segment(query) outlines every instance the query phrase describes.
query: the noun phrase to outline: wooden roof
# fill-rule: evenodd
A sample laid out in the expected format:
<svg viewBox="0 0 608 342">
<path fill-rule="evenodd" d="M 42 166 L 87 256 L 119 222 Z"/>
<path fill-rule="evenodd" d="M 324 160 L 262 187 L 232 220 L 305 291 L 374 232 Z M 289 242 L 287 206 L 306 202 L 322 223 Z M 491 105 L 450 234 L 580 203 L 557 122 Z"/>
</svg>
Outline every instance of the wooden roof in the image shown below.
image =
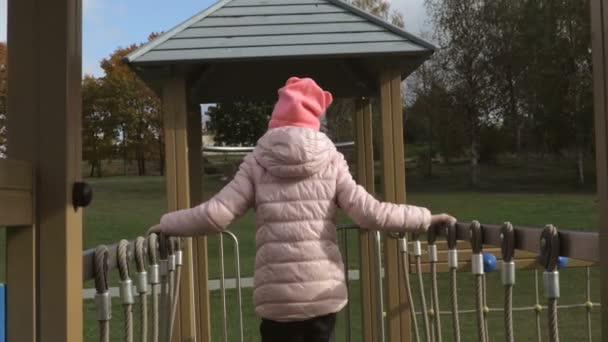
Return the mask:
<svg viewBox="0 0 608 342">
<path fill-rule="evenodd" d="M 128 62 L 136 64 L 146 63 L 248 59 L 276 57 L 331 56 L 424 53 L 433 49 L 432 45 L 402 30 L 339 0 L 222 0 L 172 29 L 128 56 Z"/>
<path fill-rule="evenodd" d="M 405 77 L 434 51 L 433 45 L 403 30 L 340 0 L 221 0 L 128 55 L 125 59 L 154 89 L 154 81 L 163 78 L 162 66 L 186 66 L 188 74 L 197 73 L 196 87 L 204 90 L 206 100 L 216 100 L 230 91 L 231 96 L 245 95 L 257 97 L 275 95 L 267 91 L 274 89 L 292 75 L 315 77 L 319 82 L 330 88 L 339 96 L 358 96 L 373 92 L 377 69 L 386 63 L 395 64 Z M 244 79 L 257 79 L 256 89 L 238 90 Z M 230 88 L 222 89 L 223 83 L 231 83 Z"/>
</svg>

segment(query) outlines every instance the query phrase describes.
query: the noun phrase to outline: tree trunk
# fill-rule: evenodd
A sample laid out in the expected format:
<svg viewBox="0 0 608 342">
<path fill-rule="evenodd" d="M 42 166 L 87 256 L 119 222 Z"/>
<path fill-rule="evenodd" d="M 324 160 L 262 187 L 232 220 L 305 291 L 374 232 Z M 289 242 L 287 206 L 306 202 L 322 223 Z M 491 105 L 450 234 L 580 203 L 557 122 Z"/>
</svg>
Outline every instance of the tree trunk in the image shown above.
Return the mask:
<svg viewBox="0 0 608 342">
<path fill-rule="evenodd" d="M 579 147 L 578 149 L 577 168 L 578 166 L 579 184 L 584 186 L 585 182 L 584 165 L 584 153 L 583 149 Z"/>
<path fill-rule="evenodd" d="M 522 147 L 522 139 L 524 124 L 523 119 L 522 122 L 519 123 L 516 130 L 516 151 L 517 153 L 521 153 Z"/>
<path fill-rule="evenodd" d="M 90 176 L 88 177 L 94 177 L 95 173 L 95 160 L 92 160 L 88 163 L 90 163 Z"/>
<path fill-rule="evenodd" d="M 474 188 L 478 186 L 478 156 L 477 145 L 474 137 L 471 143 L 471 154 L 470 158 L 471 168 L 471 176 L 470 180 L 471 186 L 472 187 Z"/>
<path fill-rule="evenodd" d="M 432 116 L 431 113 L 428 114 L 429 118 L 428 145 L 429 143 L 428 150 L 428 158 L 427 173 L 427 177 L 432 177 L 433 149 L 433 125 Z"/>
</svg>

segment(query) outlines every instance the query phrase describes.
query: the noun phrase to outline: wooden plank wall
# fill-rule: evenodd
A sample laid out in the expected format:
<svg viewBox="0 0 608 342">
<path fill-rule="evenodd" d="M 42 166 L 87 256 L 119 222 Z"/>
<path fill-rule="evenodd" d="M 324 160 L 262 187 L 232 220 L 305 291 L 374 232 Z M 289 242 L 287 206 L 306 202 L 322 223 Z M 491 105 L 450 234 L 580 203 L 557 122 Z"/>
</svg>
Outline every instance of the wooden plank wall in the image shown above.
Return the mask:
<svg viewBox="0 0 608 342">
<path fill-rule="evenodd" d="M 30 163 L 10 160 L 0 160 L 0 227 L 15 226 L 24 226 L 33 224 L 33 171 Z"/>
</svg>

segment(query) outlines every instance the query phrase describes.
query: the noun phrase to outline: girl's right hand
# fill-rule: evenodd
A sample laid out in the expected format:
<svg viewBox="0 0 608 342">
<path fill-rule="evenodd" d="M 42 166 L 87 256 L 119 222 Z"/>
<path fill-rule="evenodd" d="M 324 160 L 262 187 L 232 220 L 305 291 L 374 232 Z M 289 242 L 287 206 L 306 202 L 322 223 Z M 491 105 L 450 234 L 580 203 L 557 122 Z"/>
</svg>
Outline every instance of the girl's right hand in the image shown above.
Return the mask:
<svg viewBox="0 0 608 342">
<path fill-rule="evenodd" d="M 453 225 L 457 222 L 456 218 L 450 215 L 443 213 L 441 214 L 436 214 L 431 216 L 431 226 L 435 227 L 438 226 L 449 226 Z"/>
</svg>

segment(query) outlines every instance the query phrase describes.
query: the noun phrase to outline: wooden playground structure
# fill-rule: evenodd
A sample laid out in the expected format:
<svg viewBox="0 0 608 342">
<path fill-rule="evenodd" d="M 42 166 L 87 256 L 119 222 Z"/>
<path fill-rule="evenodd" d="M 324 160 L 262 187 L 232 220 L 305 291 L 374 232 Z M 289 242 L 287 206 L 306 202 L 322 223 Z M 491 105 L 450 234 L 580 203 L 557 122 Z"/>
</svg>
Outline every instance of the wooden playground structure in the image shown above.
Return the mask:
<svg viewBox="0 0 608 342">
<path fill-rule="evenodd" d="M 162 97 L 166 148 L 167 210 L 186 208 L 201 202 L 201 117 L 198 103 L 220 101 L 228 97 L 272 99 L 279 85 L 292 73 L 312 76 L 339 97 L 357 98 L 357 107 L 354 115 L 356 126 L 357 180 L 370 191 L 374 192 L 374 160 L 372 144 L 372 126 L 379 124 L 382 132 L 382 175 L 384 200 L 405 203 L 406 196 L 401 81 L 433 53 L 433 46 L 374 17 L 337 0 L 222 0 L 129 56 L 127 63 Z M 83 340 L 83 281 L 91 278 L 91 265 L 83 263 L 82 228 L 82 208 L 87 205 L 87 189 L 81 182 L 81 158 L 82 0 L 8 0 L 9 87 L 8 116 L 8 160 L 0 160 L 0 226 L 7 227 L 6 266 L 7 292 L 7 341 L 57 341 L 74 342 Z M 600 221 L 597 233 L 559 232 L 559 255 L 582 260 L 581 265 L 596 264 L 600 269 L 601 279 L 602 341 L 608 341 L 608 165 L 608 164 L 608 0 L 591 0 L 597 175 Z M 398 239 L 385 239 L 384 254 L 386 308 L 380 313 L 377 293 L 382 290 L 374 280 L 376 243 L 376 233 L 360 232 L 360 263 L 364 341 L 380 341 L 384 311 L 387 341 L 412 341 L 412 316 L 400 265 L 403 246 Z M 209 341 L 211 336 L 206 238 L 185 239 L 181 281 L 173 341 Z M 236 45 L 226 45 L 225 35 L 238 36 L 248 42 L 251 27 L 260 26 L 260 36 L 270 35 L 262 25 L 251 20 L 275 10 L 272 18 L 288 32 L 302 30 L 302 21 L 315 31 L 295 42 L 291 36 L 271 48 L 262 49 L 263 39 L 246 49 Z M 514 249 L 540 253 L 541 230 L 516 227 Z M 500 229 L 488 226 L 479 237 L 482 245 L 501 246 Z M 453 232 L 455 240 L 472 240 L 467 227 L 459 225 Z M 201 50 L 201 42 L 186 35 L 186 31 L 199 38 L 202 33 L 214 47 Z M 381 122 L 372 121 L 372 98 L 379 103 Z M 218 20 L 235 20 L 230 29 L 217 25 Z M 345 24 L 350 31 L 361 30 L 356 36 L 341 31 Z M 300 15 L 296 23 L 280 16 L 287 12 L 290 18 Z"/>
</svg>

